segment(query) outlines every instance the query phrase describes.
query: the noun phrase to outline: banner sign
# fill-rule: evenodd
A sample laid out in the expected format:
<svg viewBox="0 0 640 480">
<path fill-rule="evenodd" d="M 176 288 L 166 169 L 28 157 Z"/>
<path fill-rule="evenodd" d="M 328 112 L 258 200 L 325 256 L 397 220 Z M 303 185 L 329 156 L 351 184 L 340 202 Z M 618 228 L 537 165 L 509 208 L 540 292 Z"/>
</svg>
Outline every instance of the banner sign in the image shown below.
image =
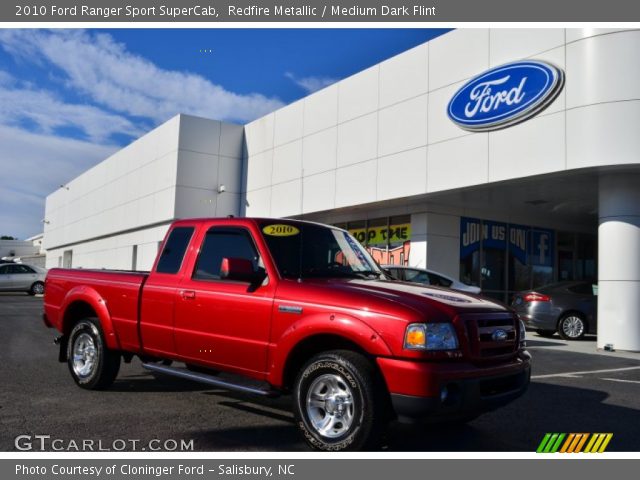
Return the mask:
<svg viewBox="0 0 640 480">
<path fill-rule="evenodd" d="M 553 266 L 554 256 L 555 232 L 551 230 L 535 228 L 520 225 L 489 221 L 485 221 L 473 218 L 461 217 L 460 258 L 464 259 L 474 252 L 479 251 L 482 240 L 484 249 L 491 249 L 504 250 L 508 248 L 510 253 L 523 264 L 527 264 L 547 266 Z"/>
<path fill-rule="evenodd" d="M 387 226 L 381 226 L 358 229 L 352 229 L 348 231 L 363 245 L 376 246 L 387 245 L 387 243 L 394 244 L 401 244 L 411 239 L 411 223 L 406 223 L 404 224 L 399 224 Z"/>
</svg>

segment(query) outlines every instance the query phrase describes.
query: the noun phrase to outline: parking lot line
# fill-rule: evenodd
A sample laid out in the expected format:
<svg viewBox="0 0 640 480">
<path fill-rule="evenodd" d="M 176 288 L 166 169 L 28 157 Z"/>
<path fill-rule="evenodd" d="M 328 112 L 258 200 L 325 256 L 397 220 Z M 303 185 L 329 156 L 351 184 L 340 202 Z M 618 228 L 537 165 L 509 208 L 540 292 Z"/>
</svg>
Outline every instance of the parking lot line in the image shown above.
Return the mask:
<svg viewBox="0 0 640 480">
<path fill-rule="evenodd" d="M 580 371 L 549 374 L 533 376 L 530 378 L 535 379 L 539 379 L 559 377 L 570 377 L 574 376 L 583 375 L 605 373 L 617 372 L 635 370 L 640 370 L 640 365 L 635 367 L 628 367 L 613 369 L 608 369 L 585 371 Z"/>
<path fill-rule="evenodd" d="M 612 381 L 616 382 L 627 383 L 631 383 L 640 384 L 640 380 L 631 380 L 612 378 L 602 378 L 602 380 Z"/>
</svg>

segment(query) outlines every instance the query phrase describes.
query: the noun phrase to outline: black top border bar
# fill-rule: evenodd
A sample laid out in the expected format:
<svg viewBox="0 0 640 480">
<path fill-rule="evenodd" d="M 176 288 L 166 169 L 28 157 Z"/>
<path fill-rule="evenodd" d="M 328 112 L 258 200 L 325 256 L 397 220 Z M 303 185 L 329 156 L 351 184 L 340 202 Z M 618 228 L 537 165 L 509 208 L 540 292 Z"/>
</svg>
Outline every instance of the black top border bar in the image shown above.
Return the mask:
<svg viewBox="0 0 640 480">
<path fill-rule="evenodd" d="M 0 3 L 0 22 L 235 22 L 626 22 L 640 22 L 640 3 L 628 0 L 494 0 L 392 0 L 377 2 L 369 0 L 354 1 L 324 0 L 275 1 L 265 0 L 210 1 L 206 0 L 57 0 L 45 2 L 41 0 L 14 0 Z"/>
</svg>

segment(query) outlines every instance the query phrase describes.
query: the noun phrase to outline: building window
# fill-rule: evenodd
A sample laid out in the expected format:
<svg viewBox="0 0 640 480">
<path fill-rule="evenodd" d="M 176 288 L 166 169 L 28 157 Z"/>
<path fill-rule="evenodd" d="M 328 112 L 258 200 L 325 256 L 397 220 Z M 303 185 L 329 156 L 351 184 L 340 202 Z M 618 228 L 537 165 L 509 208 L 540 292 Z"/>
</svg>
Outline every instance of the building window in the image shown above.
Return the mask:
<svg viewBox="0 0 640 480">
<path fill-rule="evenodd" d="M 73 260 L 72 262 L 73 252 L 72 250 L 67 250 L 63 252 L 62 262 L 63 264 L 63 268 L 72 268 Z"/>
<path fill-rule="evenodd" d="M 484 294 L 508 303 L 515 292 L 536 288 L 556 281 L 590 279 L 596 278 L 596 240 L 594 236 L 562 232 L 541 228 L 462 217 L 460 231 L 460 278 L 463 282 L 479 286 Z"/>
<path fill-rule="evenodd" d="M 347 229 L 369 252 L 377 263 L 381 265 L 408 265 L 411 243 L 411 228 L 410 215 L 385 217 L 367 220 L 361 220 L 335 225 L 341 228 Z"/>
</svg>

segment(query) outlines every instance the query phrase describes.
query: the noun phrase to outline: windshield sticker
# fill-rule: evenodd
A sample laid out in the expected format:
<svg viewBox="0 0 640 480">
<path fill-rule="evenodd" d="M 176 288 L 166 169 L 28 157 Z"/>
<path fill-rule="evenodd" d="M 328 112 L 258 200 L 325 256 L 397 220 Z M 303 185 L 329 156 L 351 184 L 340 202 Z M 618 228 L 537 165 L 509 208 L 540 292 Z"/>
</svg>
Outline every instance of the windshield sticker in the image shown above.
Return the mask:
<svg viewBox="0 0 640 480">
<path fill-rule="evenodd" d="M 298 235 L 301 231 L 296 227 L 291 225 L 281 224 L 266 225 L 262 230 L 264 234 L 271 236 L 280 237 L 285 237 Z"/>
<path fill-rule="evenodd" d="M 357 242 L 351 235 L 346 232 L 342 232 L 343 236 L 350 248 L 352 253 L 356 256 L 359 262 L 363 265 L 368 265 L 369 263 L 365 257 L 361 249 L 359 244 Z"/>
</svg>

